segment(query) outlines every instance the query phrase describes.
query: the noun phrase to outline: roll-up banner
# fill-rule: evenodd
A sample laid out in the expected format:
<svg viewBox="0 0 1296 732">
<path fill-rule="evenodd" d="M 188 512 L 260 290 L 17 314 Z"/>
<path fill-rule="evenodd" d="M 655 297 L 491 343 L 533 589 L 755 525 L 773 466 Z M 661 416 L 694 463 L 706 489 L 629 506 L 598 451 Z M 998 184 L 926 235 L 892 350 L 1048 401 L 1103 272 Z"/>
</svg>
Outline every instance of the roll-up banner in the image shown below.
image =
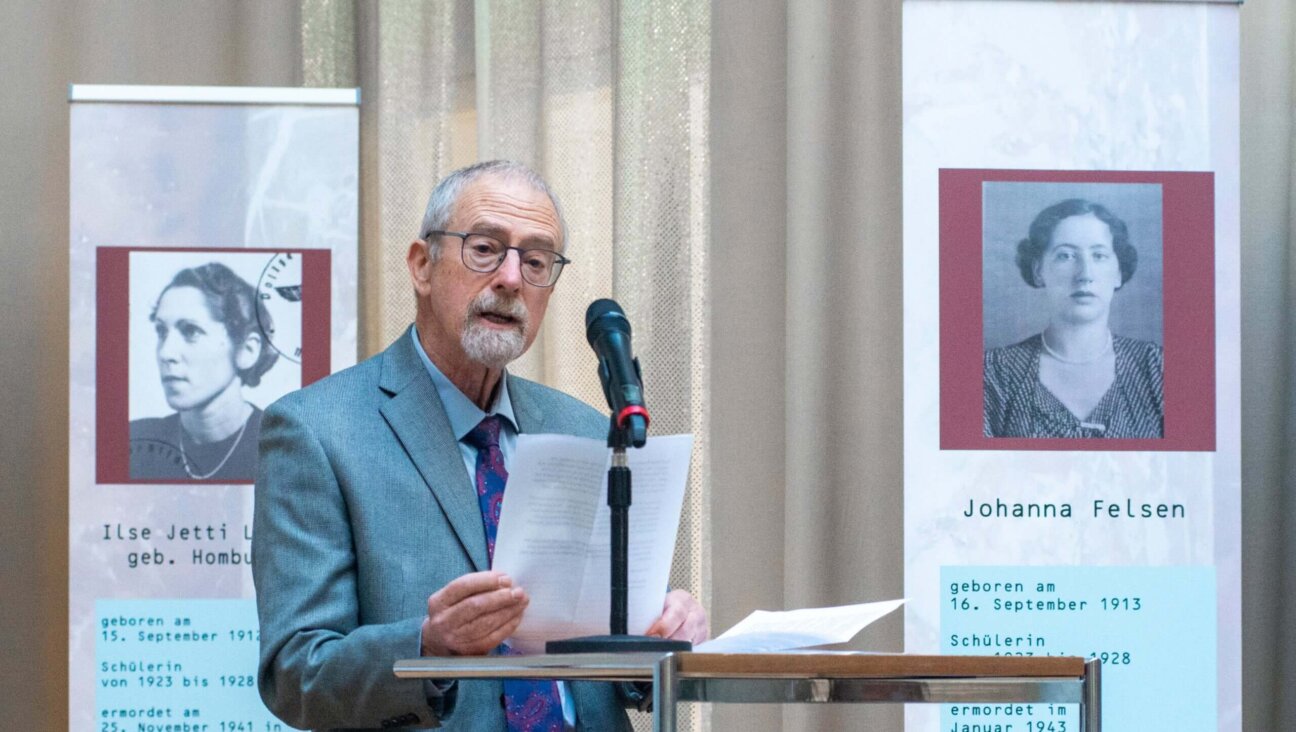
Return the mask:
<svg viewBox="0 0 1296 732">
<path fill-rule="evenodd" d="M 991 655 L 1081 655 L 1101 658 L 1104 731 L 1240 730 L 1239 9 L 1235 3 L 905 0 L 903 7 L 905 480 L 906 651 Z M 1074 705 L 1041 704 L 912 706 L 906 716 L 908 730 L 1074 732 L 1080 720 Z"/>
<path fill-rule="evenodd" d="M 69 728 L 107 732 L 146 730 L 269 731 L 284 728 L 262 705 L 255 686 L 258 628 L 249 562 L 254 478 L 261 411 L 278 397 L 355 362 L 358 213 L 358 90 L 88 86 L 70 88 L 70 197 Z"/>
</svg>

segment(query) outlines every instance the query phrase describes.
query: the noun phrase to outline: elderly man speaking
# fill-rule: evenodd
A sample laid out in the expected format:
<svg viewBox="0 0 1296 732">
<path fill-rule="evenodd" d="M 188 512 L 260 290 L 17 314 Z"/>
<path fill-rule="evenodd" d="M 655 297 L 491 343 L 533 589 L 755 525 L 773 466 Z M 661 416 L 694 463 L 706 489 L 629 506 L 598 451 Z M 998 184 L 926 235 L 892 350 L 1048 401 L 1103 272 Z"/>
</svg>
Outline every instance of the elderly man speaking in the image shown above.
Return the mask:
<svg viewBox="0 0 1296 732">
<path fill-rule="evenodd" d="M 261 629 L 259 687 L 268 708 L 296 728 L 444 728 L 448 730 L 628 730 L 620 686 L 592 683 L 397 680 L 392 674 L 393 661 L 418 655 L 478 655 L 502 652 L 528 607 L 527 591 L 490 566 L 510 456 L 519 433 L 557 433 L 606 438 L 607 417 L 572 397 L 508 374 L 505 368 L 532 344 L 564 264 L 565 229 L 557 200 L 540 176 L 517 162 L 489 161 L 458 170 L 437 184 L 430 197 L 419 237 L 405 255 L 417 303 L 414 326 L 381 354 L 281 399 L 264 412 L 255 500 L 253 567 Z M 673 591 L 647 634 L 701 642 L 708 632 L 705 611 L 687 592 Z"/>
</svg>

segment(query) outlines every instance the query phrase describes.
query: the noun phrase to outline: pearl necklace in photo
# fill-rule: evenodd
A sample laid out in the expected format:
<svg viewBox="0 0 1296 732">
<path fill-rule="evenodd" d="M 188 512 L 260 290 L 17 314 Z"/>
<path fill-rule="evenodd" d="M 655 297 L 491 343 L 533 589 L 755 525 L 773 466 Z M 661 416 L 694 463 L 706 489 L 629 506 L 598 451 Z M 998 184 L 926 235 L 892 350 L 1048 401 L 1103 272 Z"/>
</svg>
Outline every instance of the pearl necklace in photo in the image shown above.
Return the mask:
<svg viewBox="0 0 1296 732">
<path fill-rule="evenodd" d="M 1095 363 L 1107 356 L 1113 349 L 1113 338 L 1111 332 L 1108 331 L 1105 345 L 1102 351 L 1090 358 L 1081 360 L 1064 358 L 1056 352 L 1049 346 L 1044 334 L 1041 334 L 1041 341 L 1043 349 L 1048 355 L 1062 363 L 1074 365 L 1086 365 Z"/>
</svg>

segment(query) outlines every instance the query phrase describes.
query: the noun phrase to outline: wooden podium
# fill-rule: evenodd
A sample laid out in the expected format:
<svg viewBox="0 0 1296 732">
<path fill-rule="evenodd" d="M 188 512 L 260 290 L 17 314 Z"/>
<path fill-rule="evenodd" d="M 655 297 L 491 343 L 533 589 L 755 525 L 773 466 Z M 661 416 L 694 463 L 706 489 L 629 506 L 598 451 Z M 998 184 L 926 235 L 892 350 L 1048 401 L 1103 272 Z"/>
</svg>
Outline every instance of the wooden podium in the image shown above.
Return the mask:
<svg viewBox="0 0 1296 732">
<path fill-rule="evenodd" d="M 393 669 L 400 678 L 449 679 L 500 679 L 511 678 L 653 682 L 654 732 L 675 732 L 677 703 L 681 701 L 730 703 L 898 703 L 1079 704 L 1081 731 L 1098 732 L 1101 728 L 1100 691 L 1100 660 L 1075 657 L 944 656 L 815 651 L 768 654 L 646 653 L 421 658 L 398 661 Z"/>
</svg>

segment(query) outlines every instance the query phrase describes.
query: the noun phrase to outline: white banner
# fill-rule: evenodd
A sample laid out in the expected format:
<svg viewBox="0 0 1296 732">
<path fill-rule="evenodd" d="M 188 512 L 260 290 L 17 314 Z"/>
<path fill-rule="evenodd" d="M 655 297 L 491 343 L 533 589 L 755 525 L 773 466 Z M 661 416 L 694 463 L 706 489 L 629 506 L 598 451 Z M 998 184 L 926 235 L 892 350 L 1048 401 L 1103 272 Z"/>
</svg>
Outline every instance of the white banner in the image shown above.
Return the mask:
<svg viewBox="0 0 1296 732">
<path fill-rule="evenodd" d="M 355 362 L 358 212 L 358 113 L 355 90 L 219 89 L 78 86 L 72 88 L 70 195 L 70 542 L 69 728 L 104 731 L 186 729 L 222 732 L 283 729 L 261 702 L 255 684 L 258 632 L 249 561 L 254 476 L 261 411 L 278 397 Z"/>
<path fill-rule="evenodd" d="M 1240 730 L 1240 511 L 1238 8 L 1198 3 L 1044 2 L 905 0 L 903 11 L 905 421 L 906 651 L 922 653 L 1097 656 L 1102 659 L 1104 730 Z M 959 705 L 909 708 L 907 730 L 1073 732 L 1080 721 L 1071 705 Z"/>
</svg>

